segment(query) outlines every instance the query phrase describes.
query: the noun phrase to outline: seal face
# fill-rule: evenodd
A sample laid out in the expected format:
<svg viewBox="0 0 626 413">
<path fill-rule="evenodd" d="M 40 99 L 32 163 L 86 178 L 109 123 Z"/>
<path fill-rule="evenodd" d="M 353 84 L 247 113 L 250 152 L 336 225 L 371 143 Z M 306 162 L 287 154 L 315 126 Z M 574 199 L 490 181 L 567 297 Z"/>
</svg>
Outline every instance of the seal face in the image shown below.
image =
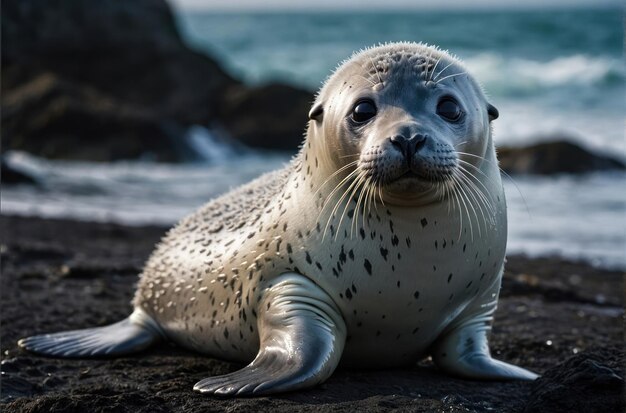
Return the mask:
<svg viewBox="0 0 626 413">
<path fill-rule="evenodd" d="M 499 114 L 486 100 L 481 89 L 458 60 L 433 47 L 411 43 L 393 43 L 362 51 L 341 65 L 322 87 L 310 112 L 306 140 L 299 154 L 283 169 L 264 176 L 213 201 L 179 223 L 164 238 L 146 264 L 134 300 L 135 312 L 127 319 L 107 327 L 38 336 L 20 340 L 21 347 L 45 354 L 70 357 L 124 354 L 140 350 L 163 338 L 216 357 L 249 362 L 248 366 L 227 375 L 207 378 L 195 384 L 195 391 L 223 395 L 267 394 L 309 387 L 326 380 L 340 363 L 381 367 L 413 363 L 430 354 L 437 365 L 449 373 L 467 378 L 533 380 L 536 374 L 491 358 L 487 342 L 501 282 L 506 242 L 506 206 L 489 125 Z"/>
</svg>

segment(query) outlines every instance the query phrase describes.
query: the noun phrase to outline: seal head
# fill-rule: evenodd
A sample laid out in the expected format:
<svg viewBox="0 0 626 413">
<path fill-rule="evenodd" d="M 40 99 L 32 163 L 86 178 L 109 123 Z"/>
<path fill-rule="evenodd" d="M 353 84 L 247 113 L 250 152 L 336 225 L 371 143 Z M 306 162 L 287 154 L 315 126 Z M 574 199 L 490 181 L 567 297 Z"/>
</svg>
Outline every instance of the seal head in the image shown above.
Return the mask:
<svg viewBox="0 0 626 413">
<path fill-rule="evenodd" d="M 485 140 L 484 131 L 489 129 L 489 122 L 498 116 L 497 109 L 487 102 L 481 88 L 469 74 L 462 63 L 444 52 L 424 45 L 407 43 L 386 45 L 361 52 L 345 63 L 331 76 L 319 94 L 309 116 L 314 123 L 310 128 L 315 137 L 333 137 L 325 146 L 331 151 L 327 156 L 337 170 L 359 155 L 358 167 L 369 184 L 380 187 L 383 200 L 393 204 L 419 206 L 439 200 L 447 182 L 454 181 L 457 168 L 476 166 L 489 153 L 490 136 Z"/>
</svg>

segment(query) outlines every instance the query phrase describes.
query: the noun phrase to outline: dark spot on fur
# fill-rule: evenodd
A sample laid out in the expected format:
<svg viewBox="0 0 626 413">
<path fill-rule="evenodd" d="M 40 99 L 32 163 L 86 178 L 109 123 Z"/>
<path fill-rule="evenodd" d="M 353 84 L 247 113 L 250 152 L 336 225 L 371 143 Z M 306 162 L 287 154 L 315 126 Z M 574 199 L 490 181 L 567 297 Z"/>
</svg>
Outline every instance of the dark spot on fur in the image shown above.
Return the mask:
<svg viewBox="0 0 626 413">
<path fill-rule="evenodd" d="M 384 259 L 386 261 L 387 261 L 388 251 L 388 250 L 382 247 L 380 247 L 380 251 L 381 255 Z"/>
<path fill-rule="evenodd" d="M 450 273 L 448 277 L 447 282 L 450 283 L 453 276 L 453 273 Z"/>
<path fill-rule="evenodd" d="M 352 298 L 352 291 L 351 293 L 350 289 L 346 289 L 345 294 L 346 297 L 351 300 Z"/>
<path fill-rule="evenodd" d="M 344 246 L 342 244 L 341 250 L 339 255 L 339 259 L 342 264 L 344 264 L 347 260 L 347 258 L 344 250 Z"/>
<path fill-rule="evenodd" d="M 422 218 L 422 220 L 420 221 L 423 228 L 427 226 L 428 224 L 428 222 L 426 218 Z"/>
<path fill-rule="evenodd" d="M 364 259 L 364 266 L 369 275 L 372 275 L 372 267 L 370 261 L 368 259 Z"/>
<path fill-rule="evenodd" d="M 417 299 L 419 298 L 420 294 L 420 292 L 419 291 L 415 291 L 414 294 L 414 298 Z"/>
</svg>

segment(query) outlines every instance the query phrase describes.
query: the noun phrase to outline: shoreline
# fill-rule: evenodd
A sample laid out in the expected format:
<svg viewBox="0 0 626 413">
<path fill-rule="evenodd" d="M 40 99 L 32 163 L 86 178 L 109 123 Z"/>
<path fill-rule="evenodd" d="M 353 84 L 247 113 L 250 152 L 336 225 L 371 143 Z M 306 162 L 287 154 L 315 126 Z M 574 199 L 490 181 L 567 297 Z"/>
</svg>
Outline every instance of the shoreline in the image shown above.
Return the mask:
<svg viewBox="0 0 626 413">
<path fill-rule="evenodd" d="M 496 357 L 536 371 L 544 376 L 534 383 L 475 382 L 443 376 L 428 360 L 413 367 L 375 371 L 339 369 L 327 382 L 311 390 L 255 399 L 222 399 L 203 396 L 190 391 L 193 383 L 209 375 L 226 373 L 239 367 L 235 364 L 206 357 L 163 343 L 141 354 L 115 359 L 52 359 L 25 353 L 17 348 L 16 340 L 26 335 L 106 324 L 117 321 L 129 313 L 134 284 L 146 258 L 167 227 L 161 226 L 134 226 L 2 215 L 0 221 L 2 228 L 1 312 L 2 316 L 2 385 L 0 409 L 17 412 L 70 411 L 101 411 L 156 412 L 234 409 L 248 411 L 351 411 L 355 410 L 482 411 L 489 409 L 500 412 L 624 411 L 623 272 L 596 268 L 584 263 L 554 258 L 531 258 L 517 255 L 509 256 L 491 340 L 491 348 Z"/>
</svg>

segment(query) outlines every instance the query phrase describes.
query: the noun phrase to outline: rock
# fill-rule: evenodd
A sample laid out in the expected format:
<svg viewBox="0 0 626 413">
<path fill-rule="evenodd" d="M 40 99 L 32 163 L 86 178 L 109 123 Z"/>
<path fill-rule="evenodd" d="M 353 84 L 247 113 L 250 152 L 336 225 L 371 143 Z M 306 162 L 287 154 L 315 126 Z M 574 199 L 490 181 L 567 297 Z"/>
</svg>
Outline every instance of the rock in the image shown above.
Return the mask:
<svg viewBox="0 0 626 413">
<path fill-rule="evenodd" d="M 563 173 L 581 174 L 594 171 L 617 170 L 624 170 L 626 167 L 622 161 L 606 155 L 595 154 L 568 140 L 557 140 L 553 141 L 538 143 L 530 146 L 518 148 L 508 147 L 502 147 L 497 150 L 501 169 L 510 174 L 536 174 L 545 175 Z"/>
<path fill-rule="evenodd" d="M 239 88 L 225 97 L 224 104 L 220 110 L 220 121 L 233 137 L 247 145 L 260 148 L 286 150 L 294 151 L 302 142 L 306 124 L 308 120 L 307 115 L 314 99 L 313 94 L 307 91 L 280 84 L 270 84 L 255 88 Z"/>
<path fill-rule="evenodd" d="M 182 123 L 167 118 L 163 119 L 148 108 L 119 102 L 89 86 L 83 86 L 64 80 L 53 74 L 48 73 L 37 76 L 30 81 L 3 94 L 3 133 L 6 147 L 25 151 L 47 158 L 92 161 L 109 161 L 141 158 L 164 162 L 173 162 L 198 159 L 198 155 L 183 137 L 186 131 Z"/>
<path fill-rule="evenodd" d="M 109 1 L 69 0 L 23 0 L 2 5 L 2 144 L 4 150 L 21 150 L 47 158 L 98 161 L 145 158 L 166 162 L 177 162 L 197 159 L 199 155 L 186 141 L 187 129 L 193 125 L 222 125 L 227 133 L 252 146 L 295 150 L 300 142 L 310 99 L 309 93 L 284 85 L 274 85 L 250 89 L 224 71 L 216 61 L 187 47 L 178 33 L 173 16 L 165 0 Z"/>
<path fill-rule="evenodd" d="M 215 61 L 186 47 L 179 36 L 172 13 L 164 0 L 140 0 L 131 2 L 75 0 L 24 0 L 3 5 L 2 16 L 2 44 L 3 48 L 2 75 L 3 91 L 28 81 L 40 73 L 50 72 L 81 87 L 87 85 L 116 100 L 154 111 L 163 116 L 187 123 L 203 123 L 212 118 L 222 93 L 228 88 L 239 83 L 221 69 Z"/>
<path fill-rule="evenodd" d="M 540 378 L 536 381 L 531 395 L 524 411 L 525 413 L 546 412 L 563 413 L 583 412 L 587 413 L 600 412 L 623 412 L 626 407 L 623 391 L 625 383 L 623 378 L 615 369 L 608 366 L 603 353 L 607 350 L 598 352 L 589 351 L 579 354 L 550 369 Z M 621 364 L 624 355 L 623 351 L 617 351 L 621 356 L 617 362 Z"/>
</svg>

